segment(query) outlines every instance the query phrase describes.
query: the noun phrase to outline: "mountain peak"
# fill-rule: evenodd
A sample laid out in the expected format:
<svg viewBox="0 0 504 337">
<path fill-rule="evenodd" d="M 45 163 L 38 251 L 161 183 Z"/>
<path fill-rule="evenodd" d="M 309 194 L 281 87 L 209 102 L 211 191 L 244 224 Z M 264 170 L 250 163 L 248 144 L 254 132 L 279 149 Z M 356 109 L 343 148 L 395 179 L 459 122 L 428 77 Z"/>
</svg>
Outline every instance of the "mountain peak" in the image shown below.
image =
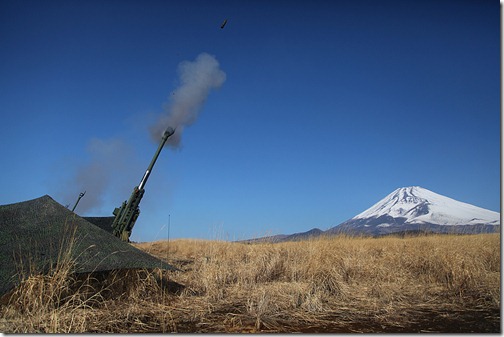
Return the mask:
<svg viewBox="0 0 504 337">
<path fill-rule="evenodd" d="M 428 200 L 434 199 L 445 198 L 444 197 L 419 186 L 412 186 L 408 187 L 403 187 L 395 190 L 370 208 L 354 217 L 353 219 L 376 217 L 387 215 L 394 217 L 401 217 L 410 215 L 420 215 L 428 213 L 429 205 L 432 203 Z"/>
<path fill-rule="evenodd" d="M 401 203 L 416 203 L 421 202 L 426 200 L 425 196 L 426 192 L 431 192 L 427 190 L 418 186 L 414 186 L 408 187 L 399 188 L 393 192 L 393 199 Z"/>
<path fill-rule="evenodd" d="M 458 201 L 431 191 L 419 186 L 410 186 L 398 188 L 365 211 L 342 223 L 325 231 L 315 228 L 309 231 L 290 235 L 281 235 L 245 241 L 250 242 L 264 241 L 275 242 L 301 240 L 324 235 L 330 235 L 343 233 L 352 235 L 356 234 L 377 235 L 412 232 L 423 233 L 431 232 L 436 233 L 458 233 L 471 234 L 493 232 L 499 231 L 500 221 L 500 213 Z"/>
<path fill-rule="evenodd" d="M 489 210 L 455 200 L 418 186 L 398 188 L 377 203 L 348 221 L 359 224 L 366 227 L 394 227 L 400 225 L 434 225 L 438 226 L 455 225 L 496 225 L 500 224 L 500 214 Z"/>
</svg>

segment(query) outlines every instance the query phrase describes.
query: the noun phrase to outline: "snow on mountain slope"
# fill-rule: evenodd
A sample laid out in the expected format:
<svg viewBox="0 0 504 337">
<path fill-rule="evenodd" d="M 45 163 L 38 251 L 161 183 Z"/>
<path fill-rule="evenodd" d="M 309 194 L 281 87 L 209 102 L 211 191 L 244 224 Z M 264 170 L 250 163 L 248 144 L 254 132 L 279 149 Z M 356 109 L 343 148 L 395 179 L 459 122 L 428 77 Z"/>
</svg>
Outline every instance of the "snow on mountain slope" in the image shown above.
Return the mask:
<svg viewBox="0 0 504 337">
<path fill-rule="evenodd" d="M 352 218 L 326 231 L 327 234 L 345 233 L 356 234 L 360 233 L 378 235 L 404 231 L 426 231 L 444 233 L 475 233 L 494 232 L 499 230 L 500 220 L 500 213 L 458 201 L 438 194 L 421 187 L 414 186 L 400 188 L 391 193 L 368 209 Z"/>
<path fill-rule="evenodd" d="M 425 233 L 430 232 L 439 233 L 462 234 L 493 233 L 500 230 L 500 213 L 489 210 L 449 198 L 418 186 L 398 188 L 365 211 L 342 223 L 325 231 L 315 228 L 306 232 L 248 240 L 244 242 L 272 242 L 295 241 L 327 235 L 341 234 L 358 235 L 378 235 L 404 233 Z"/>
<path fill-rule="evenodd" d="M 458 225 L 485 224 L 491 224 L 496 225 L 500 224 L 500 214 L 496 212 L 458 201 L 438 194 L 418 186 L 399 188 L 365 211 L 351 219 L 357 219 L 376 218 L 386 215 L 396 218 L 406 218 L 404 223 L 417 224 L 428 223 L 442 225 Z"/>
</svg>

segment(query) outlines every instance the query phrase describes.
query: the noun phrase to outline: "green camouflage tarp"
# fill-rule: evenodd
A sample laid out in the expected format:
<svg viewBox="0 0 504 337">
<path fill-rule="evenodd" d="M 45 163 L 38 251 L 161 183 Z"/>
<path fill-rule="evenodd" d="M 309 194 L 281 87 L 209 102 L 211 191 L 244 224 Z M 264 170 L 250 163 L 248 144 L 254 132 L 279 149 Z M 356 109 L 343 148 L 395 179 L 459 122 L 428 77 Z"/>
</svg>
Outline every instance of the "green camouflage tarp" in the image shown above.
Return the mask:
<svg viewBox="0 0 504 337">
<path fill-rule="evenodd" d="M 26 275 L 31 270 L 43 273 L 47 272 L 57 264 L 60 253 L 70 250 L 72 259 L 75 263 L 74 273 L 86 273 L 128 269 L 151 269 L 158 268 L 168 270 L 177 269 L 170 265 L 120 240 L 107 231 L 77 215 L 55 201 L 50 196 L 46 195 L 39 198 L 22 202 L 0 206 L 0 297 L 20 282 L 20 275 Z"/>
</svg>

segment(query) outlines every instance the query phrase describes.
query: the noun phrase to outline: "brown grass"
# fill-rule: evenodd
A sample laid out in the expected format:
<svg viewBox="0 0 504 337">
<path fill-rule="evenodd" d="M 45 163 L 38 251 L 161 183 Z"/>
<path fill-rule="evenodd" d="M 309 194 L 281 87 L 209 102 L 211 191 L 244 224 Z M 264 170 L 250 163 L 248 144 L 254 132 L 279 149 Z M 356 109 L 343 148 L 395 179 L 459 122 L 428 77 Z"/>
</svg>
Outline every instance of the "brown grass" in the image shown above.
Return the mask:
<svg viewBox="0 0 504 337">
<path fill-rule="evenodd" d="M 430 331 L 453 332 L 500 332 L 500 234 L 480 234 L 463 236 L 447 235 L 399 238 L 390 237 L 377 239 L 340 237 L 324 238 L 300 242 L 247 244 L 222 241 L 188 240 L 161 241 L 134 245 L 184 270 L 163 275 L 159 272 L 135 271 L 108 274 L 99 288 L 91 280 L 97 276 L 87 276 L 87 281 L 78 283 L 69 268 L 45 276 L 32 275 L 11 296 L 10 303 L 2 307 L 1 330 L 8 332 L 294 332 L 411 332 Z M 183 290 L 175 293 L 162 290 L 168 278 L 186 286 Z"/>
</svg>

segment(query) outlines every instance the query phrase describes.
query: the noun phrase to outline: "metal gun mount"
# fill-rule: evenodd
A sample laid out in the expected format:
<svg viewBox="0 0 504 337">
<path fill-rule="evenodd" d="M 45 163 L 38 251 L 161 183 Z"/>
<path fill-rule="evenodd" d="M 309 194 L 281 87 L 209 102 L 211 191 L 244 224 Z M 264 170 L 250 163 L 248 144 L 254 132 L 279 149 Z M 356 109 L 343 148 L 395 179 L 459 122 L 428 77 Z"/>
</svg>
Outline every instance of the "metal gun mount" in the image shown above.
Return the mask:
<svg viewBox="0 0 504 337">
<path fill-rule="evenodd" d="M 124 201 L 120 207 L 114 209 L 113 214 L 115 217 L 112 224 L 113 234 L 121 239 L 122 241 L 129 242 L 129 238 L 136 221 L 140 213 L 139 205 L 145 191 L 144 188 L 156 161 L 160 153 L 168 138 L 174 134 L 175 130 L 169 126 L 164 133 L 160 144 L 139 185 L 135 187 L 128 201 Z"/>
</svg>

